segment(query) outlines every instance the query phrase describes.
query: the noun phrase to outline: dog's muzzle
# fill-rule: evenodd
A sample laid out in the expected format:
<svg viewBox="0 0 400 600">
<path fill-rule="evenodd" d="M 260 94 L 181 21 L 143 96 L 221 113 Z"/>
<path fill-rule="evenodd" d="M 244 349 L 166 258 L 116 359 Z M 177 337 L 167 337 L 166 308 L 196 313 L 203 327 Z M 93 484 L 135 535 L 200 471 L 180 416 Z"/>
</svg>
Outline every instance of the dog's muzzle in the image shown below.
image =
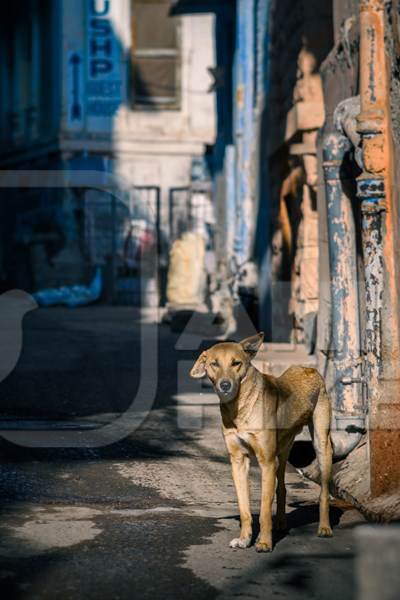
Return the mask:
<svg viewBox="0 0 400 600">
<path fill-rule="evenodd" d="M 220 381 L 218 385 L 220 392 L 222 392 L 224 394 L 229 394 L 232 390 L 232 386 L 233 388 L 232 382 L 226 379 L 224 379 Z"/>
</svg>

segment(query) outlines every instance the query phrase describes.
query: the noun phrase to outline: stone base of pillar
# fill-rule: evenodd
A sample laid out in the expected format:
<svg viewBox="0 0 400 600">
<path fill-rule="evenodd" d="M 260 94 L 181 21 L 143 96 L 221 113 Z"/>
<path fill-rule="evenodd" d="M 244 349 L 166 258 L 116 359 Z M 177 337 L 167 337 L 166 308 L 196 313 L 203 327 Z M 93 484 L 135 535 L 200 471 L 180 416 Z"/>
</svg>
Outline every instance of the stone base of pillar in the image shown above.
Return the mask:
<svg viewBox="0 0 400 600">
<path fill-rule="evenodd" d="M 371 496 L 375 497 L 398 490 L 400 491 L 400 404 L 379 404 L 370 415 L 369 432 L 370 479 L 371 483 Z"/>
</svg>

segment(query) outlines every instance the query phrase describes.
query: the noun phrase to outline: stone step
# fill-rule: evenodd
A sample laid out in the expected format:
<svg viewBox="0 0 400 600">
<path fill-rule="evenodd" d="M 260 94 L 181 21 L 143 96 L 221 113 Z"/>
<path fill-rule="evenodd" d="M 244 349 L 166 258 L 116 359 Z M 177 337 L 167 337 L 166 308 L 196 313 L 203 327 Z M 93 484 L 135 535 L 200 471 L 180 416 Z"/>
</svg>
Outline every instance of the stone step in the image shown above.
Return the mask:
<svg viewBox="0 0 400 600">
<path fill-rule="evenodd" d="M 262 347 L 253 363 L 262 373 L 269 374 L 276 376 L 280 376 L 285 370 L 292 366 L 316 367 L 316 357 L 313 355 L 309 355 L 304 345 L 288 343 L 266 343 Z"/>
</svg>

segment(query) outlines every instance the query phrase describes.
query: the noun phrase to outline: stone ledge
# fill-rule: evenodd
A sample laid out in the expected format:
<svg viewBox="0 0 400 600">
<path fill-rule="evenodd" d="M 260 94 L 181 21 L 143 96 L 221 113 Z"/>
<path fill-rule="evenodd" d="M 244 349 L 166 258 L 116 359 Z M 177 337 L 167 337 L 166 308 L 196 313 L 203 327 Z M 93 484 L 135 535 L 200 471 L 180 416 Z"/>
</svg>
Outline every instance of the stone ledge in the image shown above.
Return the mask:
<svg viewBox="0 0 400 600">
<path fill-rule="evenodd" d="M 265 374 L 270 374 L 275 376 L 279 376 L 287 369 L 292 366 L 299 366 L 312 367 L 316 368 L 316 360 L 315 355 L 310 355 L 304 344 L 284 343 L 267 343 L 262 346 L 256 358 L 252 361 L 255 367 Z"/>
<path fill-rule="evenodd" d="M 285 141 L 291 140 L 297 132 L 318 129 L 324 124 L 325 116 L 324 107 L 322 103 L 318 102 L 297 102 L 288 113 L 286 121 Z"/>
<path fill-rule="evenodd" d="M 369 466 L 367 441 L 365 438 L 356 449 L 344 460 L 334 464 L 333 471 L 332 491 L 334 495 L 350 503 L 362 513 L 367 520 L 374 522 L 386 522 L 395 521 L 400 519 L 400 491 L 395 491 L 391 493 L 372 498 L 369 492 Z M 303 474 L 308 478 L 314 481 L 318 482 L 319 478 L 319 471 L 315 462 L 303 470 Z"/>
<path fill-rule="evenodd" d="M 289 154 L 293 156 L 314 155 L 316 155 L 317 151 L 316 146 L 315 144 L 307 143 L 298 143 L 290 145 L 289 150 Z"/>
</svg>

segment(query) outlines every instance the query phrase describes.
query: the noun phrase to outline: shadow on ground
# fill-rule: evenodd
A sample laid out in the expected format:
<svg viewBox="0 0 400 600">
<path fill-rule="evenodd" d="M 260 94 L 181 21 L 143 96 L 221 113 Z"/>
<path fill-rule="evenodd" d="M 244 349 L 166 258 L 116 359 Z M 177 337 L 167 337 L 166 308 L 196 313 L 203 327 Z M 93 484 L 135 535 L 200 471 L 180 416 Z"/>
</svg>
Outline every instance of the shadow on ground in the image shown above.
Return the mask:
<svg viewBox="0 0 400 600">
<path fill-rule="evenodd" d="M 184 430 L 177 425 L 177 365 L 179 361 L 191 362 L 200 349 L 175 350 L 179 335 L 171 333 L 168 327 L 160 326 L 157 330 L 154 376 L 158 375 L 157 389 L 151 413 L 143 426 L 117 443 L 99 448 L 27 448 L 0 441 L 0 484 L 0 590 L 4 598 L 80 598 L 100 600 L 104 598 L 174 599 L 182 593 L 192 599 L 212 599 L 218 596 L 217 588 L 185 567 L 184 553 L 188 547 L 210 546 L 213 536 L 221 532 L 221 520 L 214 516 L 197 516 L 188 512 L 182 499 L 161 496 L 156 489 L 122 477 L 115 468 L 116 463 L 129 465 L 133 463 L 173 465 L 181 460 L 191 461 L 194 471 L 200 464 L 227 463 L 227 455 L 201 443 L 202 432 Z M 155 333 L 151 322 L 140 322 L 138 313 L 130 309 L 95 307 L 73 311 L 63 309 L 39 310 L 28 315 L 24 323 L 24 348 L 17 368 L 0 386 L 0 419 L 77 419 L 108 415 L 112 418 L 128 408 L 140 384 L 138 368 L 142 337 Z M 284 585 L 276 589 L 283 597 L 292 590 L 308 592 L 313 589 L 310 583 L 310 565 L 351 559 L 351 555 L 328 553 L 318 556 L 309 548 L 302 554 L 283 551 L 285 540 L 294 535 L 302 544 L 309 531 L 317 529 L 318 505 L 296 503 L 288 519 L 289 533 L 275 538 L 276 552 L 267 560 L 254 560 L 250 569 L 235 566 L 240 574 L 234 596 L 253 597 L 248 583 L 268 574 L 284 575 Z M 32 548 L 26 540 L 35 539 L 36 524 L 46 527 L 50 523 L 52 528 L 43 548 Z M 63 548 L 63 536 L 77 535 L 79 542 Z M 331 515 L 334 526 L 339 522 L 341 511 L 332 507 Z M 219 486 L 228 484 L 216 479 L 211 485 Z M 233 516 L 226 519 L 238 520 L 234 503 Z M 230 553 L 231 562 L 236 563 L 235 553 Z M 255 531 L 257 536 L 258 519 L 255 515 Z M 84 508 L 88 517 L 78 516 Z M 214 500 L 211 488 L 209 500 L 211 505 Z M 87 530 L 88 538 L 78 537 Z"/>
</svg>

